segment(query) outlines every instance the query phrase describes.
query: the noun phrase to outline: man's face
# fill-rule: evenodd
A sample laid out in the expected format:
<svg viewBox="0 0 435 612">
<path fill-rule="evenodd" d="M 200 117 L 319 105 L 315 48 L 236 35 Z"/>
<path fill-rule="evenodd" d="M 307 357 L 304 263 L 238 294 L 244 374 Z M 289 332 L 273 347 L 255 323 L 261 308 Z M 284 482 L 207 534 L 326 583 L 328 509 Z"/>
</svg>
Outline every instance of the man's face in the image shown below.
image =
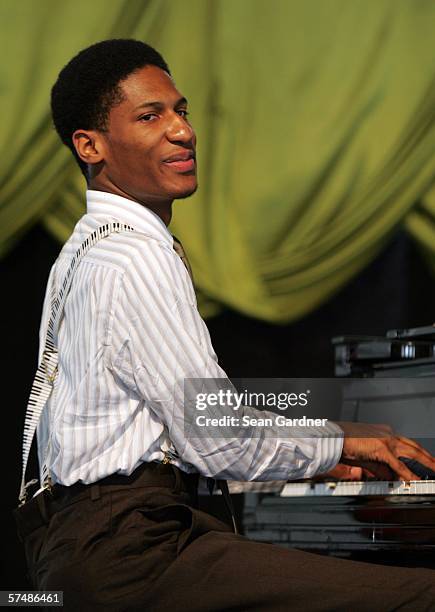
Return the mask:
<svg viewBox="0 0 435 612">
<path fill-rule="evenodd" d="M 196 189 L 197 185 L 195 152 L 196 138 L 193 130 L 186 118 L 187 110 L 187 102 L 176 88 L 170 76 L 158 67 L 148 66 L 130 75 L 121 85 L 125 100 L 110 110 L 108 132 L 102 133 L 105 142 L 103 171 L 106 180 L 136 200 L 145 203 L 156 203 L 190 196 Z"/>
</svg>

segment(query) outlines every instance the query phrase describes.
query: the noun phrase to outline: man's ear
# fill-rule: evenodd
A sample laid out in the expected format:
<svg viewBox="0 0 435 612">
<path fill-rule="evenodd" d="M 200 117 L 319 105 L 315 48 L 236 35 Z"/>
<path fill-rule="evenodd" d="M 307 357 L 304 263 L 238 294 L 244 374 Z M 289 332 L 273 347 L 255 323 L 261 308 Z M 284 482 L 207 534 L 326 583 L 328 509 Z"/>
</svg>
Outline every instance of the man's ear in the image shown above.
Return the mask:
<svg viewBox="0 0 435 612">
<path fill-rule="evenodd" d="M 83 130 L 79 129 L 74 132 L 72 136 L 72 141 L 78 155 L 83 162 L 87 164 L 98 164 L 104 160 L 104 152 L 105 150 L 103 138 L 99 132 L 88 130 Z"/>
</svg>

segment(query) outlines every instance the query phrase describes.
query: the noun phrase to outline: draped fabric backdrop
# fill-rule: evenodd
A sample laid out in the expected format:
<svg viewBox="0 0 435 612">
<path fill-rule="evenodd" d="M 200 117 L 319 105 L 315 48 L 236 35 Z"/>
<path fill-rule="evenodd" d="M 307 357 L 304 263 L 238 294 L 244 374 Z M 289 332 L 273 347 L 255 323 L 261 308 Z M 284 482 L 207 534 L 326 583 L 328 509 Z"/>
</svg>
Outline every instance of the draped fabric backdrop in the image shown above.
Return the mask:
<svg viewBox="0 0 435 612">
<path fill-rule="evenodd" d="M 62 146 L 50 122 L 49 91 L 60 69 L 80 49 L 104 38 L 131 37 L 145 41 L 159 49 L 169 64 L 177 85 L 190 101 L 191 120 L 198 134 L 199 191 L 190 199 L 175 203 L 172 230 L 182 239 L 191 260 L 204 314 L 213 314 L 222 303 L 247 314 L 277 323 L 293 320 L 316 308 L 368 264 L 379 252 L 399 226 L 404 226 L 422 246 L 435 269 L 435 3 L 431 0 L 109 0 L 19 0 L 1 0 L 0 27 L 3 50 L 0 60 L 1 103 L 0 150 L 0 242 L 2 255 L 36 222 L 41 222 L 62 243 L 84 211 L 84 182 L 70 152 Z"/>
</svg>

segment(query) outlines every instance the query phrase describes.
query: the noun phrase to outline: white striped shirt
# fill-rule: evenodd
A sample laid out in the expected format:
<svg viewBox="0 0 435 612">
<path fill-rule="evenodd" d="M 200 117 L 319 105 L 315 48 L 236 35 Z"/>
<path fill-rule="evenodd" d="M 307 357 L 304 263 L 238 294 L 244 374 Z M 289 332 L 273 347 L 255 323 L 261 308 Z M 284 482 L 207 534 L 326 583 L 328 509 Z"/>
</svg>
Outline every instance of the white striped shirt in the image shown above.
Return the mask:
<svg viewBox="0 0 435 612">
<path fill-rule="evenodd" d="M 186 472 L 197 471 L 203 475 L 234 480 L 282 480 L 307 477 L 332 468 L 338 461 L 342 448 L 342 432 L 338 426 L 329 424 L 323 428 L 313 428 L 311 438 L 288 437 L 288 429 L 278 429 L 267 436 L 251 437 L 248 430 L 243 438 L 188 438 L 184 435 L 183 382 L 186 378 L 227 378 L 217 361 L 206 326 L 198 312 L 194 290 L 185 266 L 173 248 L 173 238 L 161 219 L 144 206 L 114 194 L 90 190 L 87 194 L 87 213 L 80 219 L 50 272 L 40 328 L 40 359 L 50 312 L 50 297 L 53 282 L 57 292 L 74 254 L 86 237 L 99 226 L 112 221 L 119 221 L 133 227 L 136 231 L 113 234 L 97 243 L 86 255 L 76 270 L 58 333 L 59 369 L 53 393 L 43 413 L 38 429 L 38 452 L 41 466 L 44 449 L 48 443 L 48 464 L 53 482 L 70 485 L 78 481 L 91 483 L 114 473 L 129 475 L 142 461 L 162 461 L 166 450 L 174 457 L 173 462 Z M 258 415 L 254 409 L 245 407 L 245 412 Z"/>
</svg>

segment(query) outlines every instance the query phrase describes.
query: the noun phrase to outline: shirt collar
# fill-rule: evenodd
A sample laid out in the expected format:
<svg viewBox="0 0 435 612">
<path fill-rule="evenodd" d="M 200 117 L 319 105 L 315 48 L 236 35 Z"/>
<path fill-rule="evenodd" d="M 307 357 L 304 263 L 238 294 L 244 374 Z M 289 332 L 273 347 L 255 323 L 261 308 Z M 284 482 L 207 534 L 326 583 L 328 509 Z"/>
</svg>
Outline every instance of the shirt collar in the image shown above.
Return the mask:
<svg viewBox="0 0 435 612">
<path fill-rule="evenodd" d="M 87 206 L 87 213 L 94 216 L 98 215 L 109 216 L 119 221 L 130 225 L 136 230 L 149 236 L 168 242 L 172 248 L 173 242 L 173 238 L 171 234 L 161 218 L 155 213 L 141 204 L 118 195 L 112 193 L 93 190 L 86 190 Z"/>
</svg>

